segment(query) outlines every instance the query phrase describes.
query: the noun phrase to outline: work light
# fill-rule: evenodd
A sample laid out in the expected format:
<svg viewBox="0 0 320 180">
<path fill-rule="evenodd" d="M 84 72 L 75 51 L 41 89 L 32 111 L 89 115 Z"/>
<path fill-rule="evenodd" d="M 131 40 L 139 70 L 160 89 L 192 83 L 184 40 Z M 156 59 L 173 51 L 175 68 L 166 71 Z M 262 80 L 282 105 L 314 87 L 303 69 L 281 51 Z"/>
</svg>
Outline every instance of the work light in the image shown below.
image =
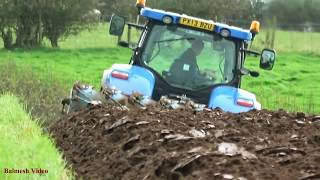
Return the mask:
<svg viewBox="0 0 320 180">
<path fill-rule="evenodd" d="M 258 34 L 260 30 L 260 22 L 258 21 L 252 21 L 250 28 L 250 32 L 254 34 Z"/>
<path fill-rule="evenodd" d="M 146 0 L 137 0 L 136 3 L 136 7 L 140 8 L 144 8 L 146 3 Z"/>
<path fill-rule="evenodd" d="M 220 33 L 222 37 L 229 37 L 230 35 L 230 31 L 227 29 L 222 29 Z"/>
<path fill-rule="evenodd" d="M 167 24 L 171 24 L 173 20 L 172 17 L 168 16 L 164 16 L 163 19 L 163 23 Z"/>
</svg>

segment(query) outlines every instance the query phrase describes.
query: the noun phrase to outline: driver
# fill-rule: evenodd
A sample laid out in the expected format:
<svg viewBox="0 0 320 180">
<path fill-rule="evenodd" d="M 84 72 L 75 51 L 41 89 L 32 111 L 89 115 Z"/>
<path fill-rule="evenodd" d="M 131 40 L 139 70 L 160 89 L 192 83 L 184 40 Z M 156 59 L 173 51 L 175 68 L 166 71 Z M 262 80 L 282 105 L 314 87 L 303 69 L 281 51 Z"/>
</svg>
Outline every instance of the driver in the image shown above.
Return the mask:
<svg viewBox="0 0 320 180">
<path fill-rule="evenodd" d="M 192 43 L 191 47 L 188 49 L 177 59 L 174 62 L 171 66 L 169 72 L 171 73 L 172 79 L 174 82 L 179 84 L 196 83 L 189 80 L 198 81 L 205 78 L 201 75 L 197 62 L 197 58 L 201 53 L 204 47 L 204 45 L 203 41 L 199 39 L 195 39 Z"/>
</svg>

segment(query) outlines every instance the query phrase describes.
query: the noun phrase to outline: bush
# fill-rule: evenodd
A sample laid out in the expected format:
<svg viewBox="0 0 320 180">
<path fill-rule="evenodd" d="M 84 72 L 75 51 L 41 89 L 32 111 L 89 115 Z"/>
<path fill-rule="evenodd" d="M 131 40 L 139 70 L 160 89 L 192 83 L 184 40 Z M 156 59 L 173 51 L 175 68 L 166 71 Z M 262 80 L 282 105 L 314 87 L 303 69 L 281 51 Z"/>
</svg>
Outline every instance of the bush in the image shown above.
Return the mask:
<svg viewBox="0 0 320 180">
<path fill-rule="evenodd" d="M 5 61 L 0 63 L 0 76 L 2 79 L 0 82 L 0 94 L 7 92 L 10 92 L 18 96 L 26 104 L 27 108 L 31 115 L 38 119 L 41 119 L 43 125 L 48 126 L 53 120 L 57 120 L 61 114 L 61 105 L 60 101 L 66 94 L 67 90 L 63 88 L 62 83 L 53 77 L 53 75 L 49 73 L 43 77 L 39 77 L 36 73 L 32 72 L 32 67 L 24 65 L 23 67 L 19 67 L 14 61 Z"/>
</svg>

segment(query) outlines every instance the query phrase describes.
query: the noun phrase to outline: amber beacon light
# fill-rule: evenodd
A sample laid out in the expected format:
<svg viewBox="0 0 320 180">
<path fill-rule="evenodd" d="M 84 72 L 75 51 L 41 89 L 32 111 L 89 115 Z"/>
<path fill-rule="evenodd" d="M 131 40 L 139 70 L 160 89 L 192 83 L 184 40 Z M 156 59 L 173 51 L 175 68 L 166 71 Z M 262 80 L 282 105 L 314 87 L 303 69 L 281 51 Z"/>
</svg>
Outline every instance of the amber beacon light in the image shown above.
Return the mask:
<svg viewBox="0 0 320 180">
<path fill-rule="evenodd" d="M 258 34 L 260 30 L 260 22 L 258 21 L 252 21 L 250 28 L 250 32 L 254 34 Z"/>
<path fill-rule="evenodd" d="M 136 3 L 136 7 L 140 8 L 144 8 L 146 3 L 146 0 L 137 0 Z"/>
</svg>

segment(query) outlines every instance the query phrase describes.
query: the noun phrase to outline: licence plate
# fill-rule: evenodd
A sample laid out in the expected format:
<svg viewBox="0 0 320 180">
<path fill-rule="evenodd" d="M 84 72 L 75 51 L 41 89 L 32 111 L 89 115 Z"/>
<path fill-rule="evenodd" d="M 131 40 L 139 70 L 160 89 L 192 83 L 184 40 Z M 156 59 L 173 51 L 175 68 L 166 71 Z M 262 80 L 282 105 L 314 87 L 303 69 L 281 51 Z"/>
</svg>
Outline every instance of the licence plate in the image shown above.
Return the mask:
<svg viewBox="0 0 320 180">
<path fill-rule="evenodd" d="M 199 20 L 189 18 L 181 17 L 180 20 L 180 24 L 183 24 L 184 25 L 193 27 L 206 30 L 213 31 L 214 27 L 214 24 L 209 22 L 206 22 Z"/>
</svg>

